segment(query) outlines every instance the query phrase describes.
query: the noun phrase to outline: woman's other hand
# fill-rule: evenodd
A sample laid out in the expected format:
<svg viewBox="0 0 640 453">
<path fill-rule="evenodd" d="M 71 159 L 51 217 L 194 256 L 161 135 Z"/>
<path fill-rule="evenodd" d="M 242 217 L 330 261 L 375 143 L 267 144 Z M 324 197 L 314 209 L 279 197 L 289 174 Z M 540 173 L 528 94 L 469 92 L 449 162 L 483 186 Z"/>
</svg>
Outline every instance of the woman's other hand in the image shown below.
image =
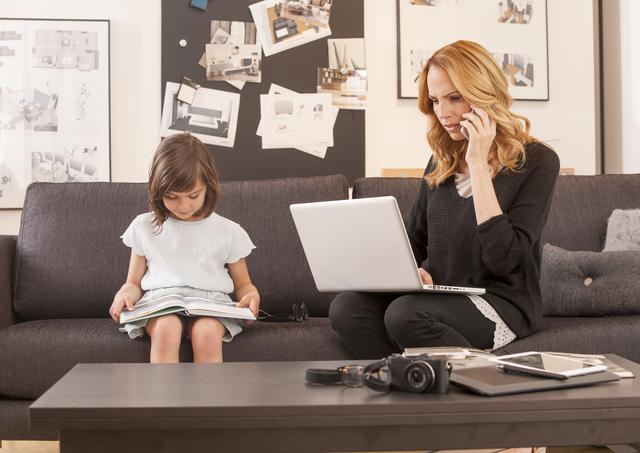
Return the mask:
<svg viewBox="0 0 640 453">
<path fill-rule="evenodd" d="M 432 277 L 426 270 L 422 268 L 418 268 L 419 273 L 423 284 L 428 285 L 434 285 Z"/>
</svg>

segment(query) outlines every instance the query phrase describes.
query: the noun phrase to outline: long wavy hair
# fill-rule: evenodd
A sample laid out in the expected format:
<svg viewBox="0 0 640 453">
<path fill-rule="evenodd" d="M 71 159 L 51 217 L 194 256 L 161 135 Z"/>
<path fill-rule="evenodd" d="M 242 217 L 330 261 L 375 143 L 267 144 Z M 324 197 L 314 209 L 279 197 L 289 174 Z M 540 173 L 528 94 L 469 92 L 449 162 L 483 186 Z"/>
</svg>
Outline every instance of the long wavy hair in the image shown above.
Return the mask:
<svg viewBox="0 0 640 453">
<path fill-rule="evenodd" d="M 420 75 L 418 104 L 420 111 L 427 116 L 429 123 L 427 140 L 433 152 L 433 166 L 425 179 L 430 188 L 435 188 L 457 171 L 464 162 L 468 141 L 454 141 L 440 123 L 434 111 L 426 78 L 431 67 L 437 67 L 446 72 L 455 88 L 467 102 L 485 110 L 496 123 L 496 135 L 488 156 L 488 162 L 495 175 L 502 169 L 517 170 L 525 161 L 525 143 L 535 140 L 530 134 L 530 121 L 525 117 L 509 111 L 512 99 L 508 91 L 508 81 L 491 54 L 483 46 L 471 41 L 460 40 L 445 46 L 438 50 L 430 57 Z"/>
</svg>

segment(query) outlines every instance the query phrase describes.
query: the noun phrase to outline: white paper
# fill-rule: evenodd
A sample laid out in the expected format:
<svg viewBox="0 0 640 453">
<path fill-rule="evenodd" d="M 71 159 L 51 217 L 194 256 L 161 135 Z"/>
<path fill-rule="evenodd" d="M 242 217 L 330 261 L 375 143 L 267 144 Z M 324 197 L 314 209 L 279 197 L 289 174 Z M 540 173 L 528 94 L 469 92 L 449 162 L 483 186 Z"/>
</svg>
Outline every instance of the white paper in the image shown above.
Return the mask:
<svg viewBox="0 0 640 453">
<path fill-rule="evenodd" d="M 199 88 L 194 97 L 193 103 L 189 105 L 177 100 L 176 95 L 179 87 L 179 83 L 167 82 L 164 99 L 160 135 L 164 137 L 177 133 L 188 131 L 205 143 L 228 147 L 233 147 L 235 139 L 240 99 L 240 94 L 206 88 Z"/>
<path fill-rule="evenodd" d="M 328 146 L 332 134 L 331 123 L 331 95 L 323 94 L 286 94 L 270 95 L 261 95 L 261 116 L 263 121 L 262 138 L 262 145 L 264 149 L 323 145 Z"/>
<path fill-rule="evenodd" d="M 298 1 L 282 0 L 266 0 L 249 5 L 266 57 L 327 36 L 331 35 L 329 24 L 330 9 L 331 3 L 327 2 L 326 6 L 317 6 Z"/>
<path fill-rule="evenodd" d="M 333 146 L 333 129 L 339 112 L 339 108 L 330 105 L 329 111 L 331 116 L 330 119 L 330 127 L 331 131 L 328 145 L 319 144 L 321 145 L 297 146 L 294 148 L 317 157 L 323 158 L 325 157 L 328 146 Z M 277 94 L 298 94 L 297 92 L 275 84 L 271 84 L 268 94 L 272 95 Z M 261 118 L 255 135 L 262 136 L 264 124 L 263 123 L 263 119 Z"/>
</svg>

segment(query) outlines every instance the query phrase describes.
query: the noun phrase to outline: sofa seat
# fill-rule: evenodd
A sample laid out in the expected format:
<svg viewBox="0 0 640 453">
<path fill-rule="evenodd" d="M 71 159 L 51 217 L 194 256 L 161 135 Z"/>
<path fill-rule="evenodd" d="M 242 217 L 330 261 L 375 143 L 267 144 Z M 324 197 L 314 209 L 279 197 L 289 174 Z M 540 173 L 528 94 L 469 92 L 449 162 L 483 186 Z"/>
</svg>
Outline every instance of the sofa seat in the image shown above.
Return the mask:
<svg viewBox="0 0 640 453">
<path fill-rule="evenodd" d="M 640 315 L 626 315 L 624 316 L 596 317 L 544 317 L 542 330 L 530 336 L 510 344 L 496 351 L 497 354 L 508 354 L 535 350 L 594 354 L 609 353 L 614 353 L 636 362 L 640 362 L 640 351 L 636 339 L 640 337 Z"/>
<path fill-rule="evenodd" d="M 0 330 L 0 355 L 3 365 L 0 369 L 0 394 L 5 397 L 23 399 L 36 399 L 77 363 L 105 363 L 148 362 L 150 343 L 148 337 L 130 340 L 126 334 L 119 332 L 113 321 L 107 318 L 97 319 L 53 319 L 22 322 Z M 346 359 L 350 356 L 329 324 L 328 318 L 311 318 L 305 322 L 274 323 L 254 322 L 245 332 L 223 347 L 224 361 L 278 361 Z M 190 343 L 183 342 L 181 350 L 181 361 L 192 361 Z"/>
</svg>

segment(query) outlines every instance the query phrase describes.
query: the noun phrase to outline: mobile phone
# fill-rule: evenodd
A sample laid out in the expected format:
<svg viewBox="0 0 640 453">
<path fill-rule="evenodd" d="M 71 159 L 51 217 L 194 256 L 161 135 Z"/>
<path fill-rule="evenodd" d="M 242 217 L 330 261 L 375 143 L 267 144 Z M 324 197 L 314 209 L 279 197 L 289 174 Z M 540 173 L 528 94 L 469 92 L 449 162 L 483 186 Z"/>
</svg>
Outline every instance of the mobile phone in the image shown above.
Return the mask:
<svg viewBox="0 0 640 453">
<path fill-rule="evenodd" d="M 470 139 L 469 134 L 467 130 L 464 126 L 461 126 L 460 129 L 461 134 L 468 140 Z"/>
<path fill-rule="evenodd" d="M 495 363 L 505 371 L 510 371 L 560 379 L 566 379 L 573 376 L 578 376 L 607 370 L 607 368 L 604 364 L 587 363 L 561 356 L 555 356 L 550 354 L 532 351 L 528 352 L 489 358 L 489 361 Z"/>
</svg>

